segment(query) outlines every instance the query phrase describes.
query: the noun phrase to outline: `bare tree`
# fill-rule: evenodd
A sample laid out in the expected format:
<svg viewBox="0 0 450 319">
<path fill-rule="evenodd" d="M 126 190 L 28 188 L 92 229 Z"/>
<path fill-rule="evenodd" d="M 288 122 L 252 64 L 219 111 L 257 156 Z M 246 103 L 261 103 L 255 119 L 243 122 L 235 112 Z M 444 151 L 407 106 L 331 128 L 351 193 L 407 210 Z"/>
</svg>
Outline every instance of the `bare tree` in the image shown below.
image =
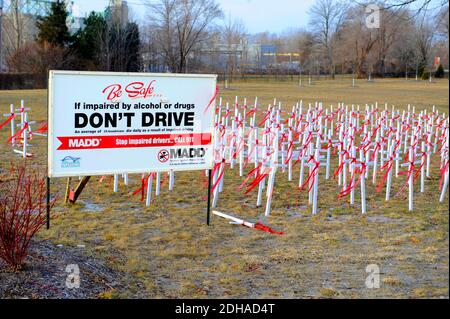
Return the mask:
<svg viewBox="0 0 450 319">
<path fill-rule="evenodd" d="M 448 5 L 448 0 L 386 0 L 384 4 L 386 9 L 406 9 L 414 10 L 416 15 L 422 14 L 430 10 L 434 10 L 441 7 Z"/>
<path fill-rule="evenodd" d="M 34 17 L 22 13 L 19 9 L 19 2 L 13 2 L 8 13 L 3 13 L 2 30 L 2 42 L 3 46 L 2 51 L 2 55 L 6 58 L 3 62 L 8 59 L 8 57 L 21 48 L 24 44 L 33 40 L 37 30 L 35 25 L 36 21 Z"/>
<path fill-rule="evenodd" d="M 186 67 L 187 59 L 189 55 L 195 47 L 201 45 L 208 37 L 208 28 L 214 25 L 214 22 L 223 15 L 218 4 L 213 0 L 159 0 L 155 1 L 147 2 L 152 26 L 156 31 L 156 40 L 166 63 L 173 72 L 186 72 Z"/>
<path fill-rule="evenodd" d="M 425 14 L 417 23 L 415 34 L 416 58 L 416 63 L 419 70 L 422 69 L 430 68 L 432 61 L 431 54 L 433 42 L 434 35 L 434 29 L 432 25 L 429 21 L 429 19 Z"/>
<path fill-rule="evenodd" d="M 246 28 L 242 20 L 238 19 L 233 20 L 230 16 L 227 22 L 221 29 L 223 38 L 222 41 L 226 44 L 227 56 L 226 73 L 233 76 L 236 72 L 239 65 L 239 61 L 242 62 L 242 57 L 245 50 L 245 46 Z"/>
<path fill-rule="evenodd" d="M 341 45 L 345 46 L 349 56 L 352 55 L 352 71 L 358 78 L 362 78 L 368 70 L 367 62 L 372 50 L 379 39 L 380 33 L 375 29 L 370 29 L 366 27 L 365 20 L 364 8 L 360 6 L 357 6 L 352 8 L 348 11 L 342 33 L 343 36 Z"/>
<path fill-rule="evenodd" d="M 40 87 L 45 87 L 47 79 L 47 72 L 51 69 L 60 69 L 70 65 L 72 61 L 72 57 L 69 53 L 67 48 L 64 48 L 47 43 L 39 44 L 35 42 L 29 42 L 21 46 L 21 47 L 8 57 L 7 63 L 10 71 L 18 73 L 27 73 L 36 75 L 37 82 L 34 84 Z"/>
<path fill-rule="evenodd" d="M 409 12 L 403 9 L 398 11 L 386 10 L 382 10 L 380 18 L 381 20 L 380 27 L 376 29 L 378 40 L 374 47 L 376 60 L 374 64 L 374 68 L 379 75 L 384 75 L 385 71 L 387 57 L 391 47 L 400 39 L 399 38 L 412 30 L 408 28 L 411 23 Z"/>
<path fill-rule="evenodd" d="M 311 8 L 309 12 L 311 16 L 310 26 L 315 33 L 318 44 L 322 47 L 324 56 L 326 57 L 329 73 L 333 79 L 335 75 L 335 68 L 333 56 L 334 42 L 334 37 L 341 27 L 346 13 L 347 7 L 346 2 L 337 0 L 318 0 Z"/>
<path fill-rule="evenodd" d="M 415 27 L 409 20 L 408 23 L 404 23 L 396 39 L 386 54 L 389 61 L 397 61 L 398 65 L 394 72 L 398 72 L 402 73 L 405 72 L 405 76 L 411 70 L 416 70 L 416 55 L 415 34 L 414 36 Z"/>
<path fill-rule="evenodd" d="M 437 29 L 440 34 L 448 39 L 449 33 L 449 8 L 448 3 L 447 5 L 442 7 L 438 14 L 438 18 Z"/>
<path fill-rule="evenodd" d="M 302 29 L 298 29 L 296 30 L 290 30 L 289 32 L 285 32 L 281 38 L 283 50 L 286 52 L 299 54 L 299 57 L 294 58 L 290 58 L 290 62 L 299 62 L 299 71 L 302 72 L 306 70 L 310 71 L 310 67 L 313 65 L 312 60 L 313 62 L 312 56 L 317 50 L 317 46 L 313 33 Z"/>
<path fill-rule="evenodd" d="M 147 26 L 142 27 L 143 32 L 142 33 L 142 43 L 143 65 L 144 69 L 148 71 L 157 71 L 157 67 L 162 64 L 160 61 L 161 57 L 159 53 L 158 47 L 156 43 L 157 33 L 150 25 L 145 25 Z"/>
</svg>

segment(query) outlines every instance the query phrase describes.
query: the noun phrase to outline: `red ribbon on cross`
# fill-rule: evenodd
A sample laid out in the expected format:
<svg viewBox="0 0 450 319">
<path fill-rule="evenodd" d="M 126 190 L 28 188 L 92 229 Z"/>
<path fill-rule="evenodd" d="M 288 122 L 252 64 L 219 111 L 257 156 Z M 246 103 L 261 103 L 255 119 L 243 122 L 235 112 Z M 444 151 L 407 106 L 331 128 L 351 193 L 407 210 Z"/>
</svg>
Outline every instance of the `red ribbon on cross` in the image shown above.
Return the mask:
<svg viewBox="0 0 450 319">
<path fill-rule="evenodd" d="M 44 123 L 43 122 L 39 128 L 38 127 L 37 133 L 41 133 L 42 134 L 46 132 L 47 130 L 48 132 L 48 124 L 49 123 L 45 122 Z"/>
<path fill-rule="evenodd" d="M 301 185 L 300 190 L 304 190 L 306 186 L 311 180 L 313 177 L 314 179 L 317 174 L 318 169 L 320 166 L 320 161 L 316 161 L 314 157 L 315 156 L 311 156 L 307 163 L 309 163 L 314 162 L 314 166 L 310 173 L 309 174 L 305 182 Z M 308 189 L 308 192 L 310 192 L 313 186 L 313 183 L 311 183 Z"/>
<path fill-rule="evenodd" d="M 270 168 L 265 168 L 262 173 L 258 169 L 257 173 L 258 173 L 255 179 L 249 184 L 247 190 L 243 193 L 246 195 L 249 193 L 261 183 L 264 179 L 264 178 L 268 176 L 270 171 Z"/>
<path fill-rule="evenodd" d="M 225 159 L 221 159 L 223 160 L 219 163 L 215 163 L 212 174 L 213 177 L 215 174 L 221 167 L 223 164 L 223 168 L 212 187 L 212 192 L 214 193 L 216 188 L 219 184 L 224 175 L 225 171 Z"/>
<path fill-rule="evenodd" d="M 209 108 L 215 100 L 218 94 L 220 89 L 219 86 L 216 86 L 215 92 L 213 96 L 206 107 L 204 111 L 205 114 L 207 112 Z"/>
<path fill-rule="evenodd" d="M 23 128 L 18 132 L 12 136 L 8 139 L 7 143 L 10 143 L 13 139 L 18 138 L 19 138 L 26 129 L 28 129 L 29 126 L 27 122 L 25 122 Z"/>
<path fill-rule="evenodd" d="M 357 168 L 353 170 L 351 177 L 351 181 L 347 188 L 344 189 L 339 193 L 338 198 L 340 199 L 344 197 L 349 195 L 353 189 L 354 190 L 361 182 L 361 179 L 364 178 L 364 174 L 366 170 L 367 167 L 366 167 L 365 163 L 360 162 L 353 158 L 351 163 L 355 163 L 360 164 L 361 168 Z M 355 178 L 358 173 L 360 178 L 356 179 Z"/>
<path fill-rule="evenodd" d="M 136 195 L 140 193 L 141 193 L 141 201 L 144 201 L 145 195 L 145 190 L 147 189 L 149 177 L 151 176 L 155 177 L 156 173 L 151 173 L 146 176 L 143 176 L 141 179 L 141 187 L 135 190 L 132 194 L 132 195 Z"/>
<path fill-rule="evenodd" d="M 16 117 L 15 116 L 14 114 L 11 114 L 4 122 L 0 124 L 0 129 L 1 129 L 6 125 L 12 120 Z"/>
<path fill-rule="evenodd" d="M 391 158 L 381 167 L 381 171 L 382 171 L 386 170 L 382 180 L 381 181 L 377 187 L 376 190 L 377 193 L 381 191 L 381 190 L 384 186 L 386 182 L 390 172 L 393 166 L 393 157 L 389 157 Z"/>
<path fill-rule="evenodd" d="M 441 176 L 439 184 L 439 189 L 441 192 L 443 185 L 443 184 L 445 180 L 445 175 L 446 173 L 449 169 L 449 160 L 447 160 L 446 163 L 440 171 Z"/>
</svg>

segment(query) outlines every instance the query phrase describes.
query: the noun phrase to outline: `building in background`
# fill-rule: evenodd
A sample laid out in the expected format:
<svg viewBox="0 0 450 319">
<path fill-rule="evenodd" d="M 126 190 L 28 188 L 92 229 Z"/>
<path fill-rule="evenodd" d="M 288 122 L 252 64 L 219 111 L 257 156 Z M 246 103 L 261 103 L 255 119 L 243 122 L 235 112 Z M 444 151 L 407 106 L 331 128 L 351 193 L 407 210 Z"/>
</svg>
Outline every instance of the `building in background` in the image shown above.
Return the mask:
<svg viewBox="0 0 450 319">
<path fill-rule="evenodd" d="M 74 2 L 76 1 L 65 0 L 68 14 L 67 23 L 68 28 L 70 33 L 74 34 L 78 31 L 84 27 L 84 23 L 85 17 L 81 17 L 80 15 L 79 6 Z"/>
<path fill-rule="evenodd" d="M 105 12 L 105 17 L 116 23 L 122 27 L 125 27 L 129 21 L 129 8 L 127 2 L 122 0 L 110 0 L 109 5 L 106 9 Z"/>
<path fill-rule="evenodd" d="M 14 52 L 21 46 L 30 41 L 33 41 L 37 35 L 37 31 L 36 22 L 38 17 L 46 16 L 50 13 L 52 4 L 58 0 L 0 0 L 1 13 L 0 20 L 0 71 L 6 71 L 5 61 L 7 56 Z M 129 22 L 129 8 L 126 1 L 118 0 L 110 0 L 109 4 L 101 14 L 106 17 L 110 17 L 117 22 L 123 27 Z M 84 27 L 84 22 L 87 16 L 81 16 L 79 6 L 76 0 L 64 0 L 68 12 L 67 25 L 70 33 L 74 34 Z"/>
</svg>

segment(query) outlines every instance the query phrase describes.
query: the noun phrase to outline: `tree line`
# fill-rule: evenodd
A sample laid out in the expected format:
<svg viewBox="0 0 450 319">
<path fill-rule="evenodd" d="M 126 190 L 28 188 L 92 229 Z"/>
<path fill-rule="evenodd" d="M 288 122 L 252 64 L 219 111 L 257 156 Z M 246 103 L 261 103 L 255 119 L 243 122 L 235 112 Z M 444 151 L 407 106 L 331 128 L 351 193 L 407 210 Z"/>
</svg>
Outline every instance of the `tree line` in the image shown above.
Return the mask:
<svg viewBox="0 0 450 319">
<path fill-rule="evenodd" d="M 144 26 L 143 50 L 148 58 L 148 63 L 154 65 L 165 65 L 170 72 L 213 72 L 234 75 L 255 72 L 281 72 L 283 67 L 280 61 L 298 62 L 300 66 L 298 71 L 310 74 L 325 74 L 333 78 L 337 74 L 353 74 L 358 77 L 375 76 L 398 76 L 407 74 L 420 77 L 428 72 L 435 72 L 434 57 L 439 56 L 442 62 L 448 69 L 448 2 L 443 0 L 371 1 L 366 2 L 342 0 L 317 0 L 308 11 L 310 19 L 308 27 L 301 29 L 292 29 L 281 34 L 275 34 L 268 32 L 253 34 L 247 32 L 244 20 L 231 17 L 225 19 L 215 0 L 150 0 L 148 4 L 148 22 Z M 298 53 L 298 57 L 280 57 L 277 62 L 256 71 L 255 67 L 263 56 L 255 44 L 275 45 L 277 52 Z M 379 26 L 372 28 L 368 25 L 368 9 L 374 10 L 378 8 Z M 437 76 L 444 70 L 441 65 Z M 287 68 L 291 64 L 283 63 Z"/>
<path fill-rule="evenodd" d="M 40 84 L 45 83 L 48 70 L 53 69 L 73 69 L 80 70 L 138 72 L 141 68 L 141 43 L 138 25 L 134 22 L 123 23 L 115 18 L 112 13 L 101 14 L 93 12 L 85 19 L 83 28 L 71 35 L 67 26 L 68 15 L 64 1 L 52 2 L 50 15 L 43 17 L 39 17 L 36 22 L 37 34 L 33 40 L 22 43 L 8 56 L 6 61 L 10 72 L 19 73 L 36 74 L 40 76 Z"/>
<path fill-rule="evenodd" d="M 8 71 L 41 74 L 44 80 L 48 69 L 66 69 L 116 71 L 150 71 L 183 73 L 208 72 L 236 75 L 257 72 L 283 72 L 287 57 L 280 57 L 277 63 L 266 65 L 264 70 L 256 70 L 255 65 L 260 65 L 262 57 L 261 45 L 274 45 L 277 52 L 293 52 L 298 54 L 289 61 L 299 63 L 295 72 L 314 75 L 326 75 L 332 78 L 337 74 L 353 74 L 358 77 L 377 76 L 427 76 L 429 71 L 440 76 L 443 72 L 443 65 L 448 69 L 448 2 L 443 0 L 389 0 L 365 3 L 345 0 L 317 0 L 308 11 L 310 19 L 307 27 L 299 29 L 294 28 L 280 34 L 266 33 L 248 34 L 244 20 L 224 15 L 216 0 L 144 0 L 147 18 L 139 25 L 135 22 L 124 23 L 116 19 L 114 14 L 101 14 L 93 12 L 85 19 L 82 29 L 71 35 L 66 25 L 67 12 L 63 1 L 53 2 L 50 15 L 37 19 L 37 35 L 31 39 L 17 33 L 17 44 L 7 57 Z M 373 28 L 368 26 L 368 10 L 378 7 L 379 25 Z M 435 57 L 440 57 L 440 67 L 436 69 Z M 10 24 L 19 28 L 19 23 Z"/>
</svg>

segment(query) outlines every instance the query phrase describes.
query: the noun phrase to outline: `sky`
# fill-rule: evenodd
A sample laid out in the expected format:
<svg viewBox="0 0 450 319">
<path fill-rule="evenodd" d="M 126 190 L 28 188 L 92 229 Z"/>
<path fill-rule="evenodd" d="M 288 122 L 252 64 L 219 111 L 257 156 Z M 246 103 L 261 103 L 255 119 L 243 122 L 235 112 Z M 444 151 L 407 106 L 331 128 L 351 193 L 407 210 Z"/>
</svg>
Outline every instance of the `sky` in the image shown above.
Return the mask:
<svg viewBox="0 0 450 319">
<path fill-rule="evenodd" d="M 255 33 L 267 31 L 273 33 L 281 33 L 290 29 L 306 27 L 308 22 L 308 10 L 314 2 L 314 0 L 280 0 L 276 1 L 272 0 L 217 0 L 221 7 L 226 17 L 238 18 L 243 20 L 249 33 Z M 90 11 L 102 11 L 109 2 L 106 0 L 75 0 L 79 12 L 81 16 Z M 145 16 L 145 7 L 142 0 L 129 0 L 129 5 L 132 9 L 135 19 L 142 20 Z"/>
<path fill-rule="evenodd" d="M 220 0 L 219 2 L 225 15 L 242 19 L 247 27 L 250 33 L 264 32 L 268 31 L 272 33 L 280 33 L 289 29 L 303 27 L 307 27 L 308 19 L 307 11 L 314 2 L 314 0 L 280 0 L 276 1 L 272 0 Z"/>
</svg>

